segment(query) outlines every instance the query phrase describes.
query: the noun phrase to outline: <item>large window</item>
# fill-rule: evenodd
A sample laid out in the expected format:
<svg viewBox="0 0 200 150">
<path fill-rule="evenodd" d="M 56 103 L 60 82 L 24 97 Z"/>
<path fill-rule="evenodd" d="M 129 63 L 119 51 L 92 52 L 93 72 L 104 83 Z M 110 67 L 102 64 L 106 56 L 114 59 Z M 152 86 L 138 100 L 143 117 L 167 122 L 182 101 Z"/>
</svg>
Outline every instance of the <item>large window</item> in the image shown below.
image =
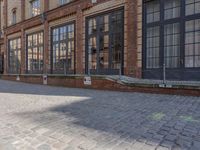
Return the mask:
<svg viewBox="0 0 200 150">
<path fill-rule="evenodd" d="M 33 0 L 29 3 L 31 3 L 31 15 L 32 17 L 36 16 L 40 14 L 40 0 Z"/>
<path fill-rule="evenodd" d="M 43 32 L 39 32 L 37 33 L 31 34 L 27 36 L 27 69 L 28 73 L 42 73 L 43 71 L 43 54 L 44 56 L 43 51 Z"/>
<path fill-rule="evenodd" d="M 143 34 L 145 43 L 144 41 L 143 45 L 144 51 L 143 55 L 144 61 L 143 65 L 144 71 L 144 76 L 159 77 L 163 76 L 163 71 L 166 67 L 166 73 L 177 78 L 184 74 L 185 78 L 189 78 L 191 74 L 196 74 L 198 77 L 198 70 L 200 74 L 200 0 L 146 0 L 144 3 L 144 30 Z"/>
<path fill-rule="evenodd" d="M 147 30 L 147 68 L 159 68 L 159 58 L 160 42 L 159 44 L 160 38 L 160 33 L 159 31 L 160 27 L 158 26 L 154 26 L 156 27 L 149 27 Z"/>
<path fill-rule="evenodd" d="M 20 72 L 21 56 L 21 40 L 20 38 L 16 38 L 16 39 L 9 40 L 9 46 L 8 44 L 9 50 L 9 59 L 8 57 L 9 61 L 9 65 L 8 63 L 9 69 L 9 73 L 19 74 Z"/>
<path fill-rule="evenodd" d="M 74 23 L 70 23 L 62 26 L 57 27 L 52 29 L 52 62 L 52 72 L 55 73 L 59 73 L 63 74 L 74 73 L 74 69 L 75 63 L 74 58 L 75 58 L 74 54 L 75 48 L 75 28 Z"/>
<path fill-rule="evenodd" d="M 87 33 L 86 40 L 86 44 L 87 48 L 86 52 L 86 72 L 89 74 L 119 74 L 120 70 L 122 73 L 123 63 L 123 38 L 124 30 L 123 32 L 124 27 L 123 22 L 123 11 L 121 10 L 117 10 L 119 11 L 114 11 L 110 13 L 106 13 L 98 16 L 92 17 L 87 19 L 86 29 Z"/>
</svg>

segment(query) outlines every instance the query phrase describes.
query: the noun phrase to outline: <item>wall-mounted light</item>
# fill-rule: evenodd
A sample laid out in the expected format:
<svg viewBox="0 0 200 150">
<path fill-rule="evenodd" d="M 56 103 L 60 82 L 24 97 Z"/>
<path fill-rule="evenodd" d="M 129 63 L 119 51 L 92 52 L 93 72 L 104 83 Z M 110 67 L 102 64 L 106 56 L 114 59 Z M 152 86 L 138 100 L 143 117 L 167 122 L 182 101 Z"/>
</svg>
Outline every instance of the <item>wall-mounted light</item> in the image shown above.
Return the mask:
<svg viewBox="0 0 200 150">
<path fill-rule="evenodd" d="M 45 12 L 41 14 L 41 20 L 43 24 L 46 20 L 46 13 Z"/>
</svg>

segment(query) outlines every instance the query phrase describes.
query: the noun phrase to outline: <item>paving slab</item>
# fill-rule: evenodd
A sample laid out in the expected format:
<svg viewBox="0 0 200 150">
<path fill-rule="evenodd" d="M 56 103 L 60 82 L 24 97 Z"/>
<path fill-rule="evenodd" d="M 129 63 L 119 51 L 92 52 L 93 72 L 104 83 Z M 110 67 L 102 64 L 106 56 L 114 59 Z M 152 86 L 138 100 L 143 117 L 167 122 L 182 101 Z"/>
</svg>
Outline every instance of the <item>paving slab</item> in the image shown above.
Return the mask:
<svg viewBox="0 0 200 150">
<path fill-rule="evenodd" d="M 189 150 L 198 149 L 200 144 L 200 97 L 193 97 L 168 95 L 117 92 L 67 88 L 29 84 L 0 80 L 0 150 L 78 150 L 166 150 Z"/>
</svg>

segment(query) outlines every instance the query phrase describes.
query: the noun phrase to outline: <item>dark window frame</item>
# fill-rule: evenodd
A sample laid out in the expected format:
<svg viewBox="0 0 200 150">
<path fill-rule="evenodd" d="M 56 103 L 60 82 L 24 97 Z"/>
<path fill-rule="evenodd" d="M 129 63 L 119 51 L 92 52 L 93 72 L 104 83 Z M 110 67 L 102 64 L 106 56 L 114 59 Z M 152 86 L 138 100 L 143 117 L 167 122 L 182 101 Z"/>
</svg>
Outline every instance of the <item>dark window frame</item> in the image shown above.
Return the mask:
<svg viewBox="0 0 200 150">
<path fill-rule="evenodd" d="M 146 21 L 146 3 L 147 3 L 154 0 L 143 0 L 143 5 L 142 9 L 143 17 L 142 21 L 143 21 L 142 27 L 143 32 L 142 45 L 142 60 L 143 58 L 142 65 L 142 74 L 143 78 L 163 79 L 163 74 L 164 50 L 163 52 L 164 46 L 164 25 L 175 23 L 180 23 L 180 67 L 178 68 L 168 68 L 166 72 L 170 74 L 167 78 L 169 79 L 182 80 L 188 80 L 192 79 L 196 80 L 197 79 L 199 80 L 200 78 L 198 74 L 200 73 L 200 67 L 186 68 L 185 65 L 185 25 L 186 21 L 192 21 L 190 20 L 200 19 L 200 13 L 196 14 L 188 15 L 187 17 L 185 10 L 186 9 L 185 0 L 180 0 L 180 17 L 164 20 L 164 4 L 165 0 L 159 0 L 160 4 L 160 21 L 147 24 Z M 148 27 L 152 27 L 157 26 L 155 25 L 160 26 L 160 38 L 160 55 L 161 53 L 160 60 L 160 68 L 152 68 L 150 69 L 146 67 L 146 28 Z M 168 72 L 172 71 L 171 72 L 171 73 Z"/>
<path fill-rule="evenodd" d="M 44 31 L 42 30 L 38 31 L 32 33 L 26 34 L 26 60 L 25 58 L 26 62 L 26 73 L 31 74 L 42 74 L 44 73 L 44 69 L 45 62 L 44 57 L 45 53 L 44 46 Z M 42 67 L 43 69 L 39 70 L 32 70 L 34 69 L 28 70 L 28 64 L 29 66 L 28 61 L 28 49 L 31 48 L 32 50 L 32 59 L 33 57 L 33 48 L 37 47 L 37 51 L 38 53 L 38 48 L 42 46 L 43 47 L 43 51 L 42 56 L 43 54 L 43 60 L 42 58 L 43 62 L 43 67 Z M 29 48 L 28 43 L 28 37 L 31 36 L 36 35 L 34 34 L 39 34 L 41 33 L 43 34 L 42 38 L 43 42 L 43 44 L 35 46 L 30 46 Z M 32 38 L 32 44 L 33 42 L 33 36 Z M 39 38 L 38 39 L 39 41 Z"/>
<path fill-rule="evenodd" d="M 124 32 L 124 25 L 125 11 L 124 7 L 120 7 L 110 10 L 106 11 L 92 15 L 85 18 L 86 21 L 85 26 L 85 74 L 89 74 L 87 75 L 94 74 L 100 75 L 117 74 L 124 74 Z M 121 54 L 121 58 L 120 63 L 121 61 L 120 69 L 112 69 L 111 66 L 110 56 L 111 57 L 113 56 L 109 54 L 109 68 L 107 69 L 90 69 L 90 72 L 88 72 L 89 70 L 88 66 L 89 68 L 88 60 L 89 62 L 88 50 L 89 44 L 88 46 L 89 34 L 88 36 L 89 30 L 89 20 L 95 18 L 107 15 L 107 14 L 111 14 L 118 11 L 121 11 L 122 13 L 122 17 L 121 19 L 123 27 L 122 30 L 121 36 L 123 40 L 121 41 L 122 43 Z M 110 44 L 111 38 L 111 34 L 109 30 L 109 42 Z M 110 52 L 112 47 L 111 46 L 109 43 L 109 49 L 108 51 Z M 111 28 L 111 24 L 108 24 L 109 28 Z M 109 16 L 109 23 L 110 21 L 111 16 Z M 99 44 L 98 43 L 100 42 L 97 42 L 97 48 Z M 97 64 L 97 68 L 99 65 L 100 64 Z M 98 36 L 97 39 L 98 41 Z M 96 60 L 97 61 L 98 61 L 98 59 Z M 98 24 L 97 26 L 99 26 Z"/>
<path fill-rule="evenodd" d="M 8 40 L 8 73 L 13 74 L 20 74 L 21 72 L 21 57 L 22 47 L 21 43 L 22 45 L 21 41 L 21 37 L 17 37 L 9 39 Z M 16 52 L 17 50 L 17 54 L 20 50 L 20 63 L 18 67 L 18 69 L 17 67 L 15 71 L 14 72 L 12 68 L 12 70 L 9 68 L 11 68 L 10 64 L 11 66 L 10 61 L 10 50 L 11 52 L 10 46 L 10 42 L 15 40 L 20 40 L 20 48 L 15 49 Z"/>
<path fill-rule="evenodd" d="M 76 21 L 74 20 L 66 23 L 65 23 L 54 26 L 50 28 L 51 37 L 50 39 L 51 43 L 50 58 L 49 56 L 50 62 L 50 66 L 49 70 L 50 68 L 49 72 L 52 74 L 65 74 L 63 75 L 71 74 L 75 74 L 76 72 Z M 74 51 L 73 50 L 74 54 L 74 62 L 73 67 L 74 65 L 73 71 L 69 71 L 67 67 L 65 73 L 64 70 L 60 71 L 56 70 L 53 70 L 53 47 L 54 43 L 58 43 L 58 44 L 63 42 L 65 40 L 60 41 L 59 38 L 60 40 L 60 33 L 59 35 L 60 31 L 58 34 L 58 38 L 59 37 L 57 42 L 53 42 L 53 31 L 54 29 L 58 29 L 65 26 L 69 26 L 67 25 L 74 25 Z M 65 43 L 67 44 L 68 41 L 67 38 L 65 39 L 66 41 Z M 66 34 L 68 33 L 67 31 Z M 67 52 L 67 49 L 66 50 Z"/>
</svg>

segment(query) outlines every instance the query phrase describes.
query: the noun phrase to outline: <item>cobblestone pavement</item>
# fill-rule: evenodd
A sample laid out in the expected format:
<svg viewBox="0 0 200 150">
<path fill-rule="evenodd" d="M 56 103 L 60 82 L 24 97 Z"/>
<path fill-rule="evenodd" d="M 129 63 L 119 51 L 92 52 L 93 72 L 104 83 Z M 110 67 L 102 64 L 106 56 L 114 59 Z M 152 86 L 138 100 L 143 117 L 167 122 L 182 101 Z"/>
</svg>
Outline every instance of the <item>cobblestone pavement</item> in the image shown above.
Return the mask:
<svg viewBox="0 0 200 150">
<path fill-rule="evenodd" d="M 0 150 L 13 150 L 17 149 L 22 150 L 83 150 L 171 150 L 200 150 L 200 97 L 189 97 L 149 94 L 135 93 L 128 93 L 101 91 L 81 89 L 75 89 L 37 85 L 19 83 L 0 80 Z"/>
</svg>

